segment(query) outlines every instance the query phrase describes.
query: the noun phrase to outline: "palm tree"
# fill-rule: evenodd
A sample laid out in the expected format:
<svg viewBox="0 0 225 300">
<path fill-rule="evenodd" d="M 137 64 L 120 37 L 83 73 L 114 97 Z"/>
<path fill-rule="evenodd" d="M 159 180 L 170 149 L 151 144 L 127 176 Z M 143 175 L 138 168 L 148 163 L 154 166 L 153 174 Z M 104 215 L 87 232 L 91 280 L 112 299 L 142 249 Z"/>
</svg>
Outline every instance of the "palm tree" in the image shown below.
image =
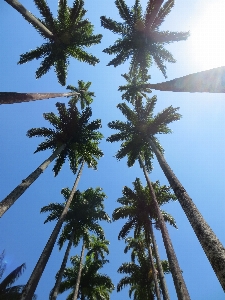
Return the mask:
<svg viewBox="0 0 225 300">
<path fill-rule="evenodd" d="M 128 220 L 122 228 L 119 234 L 118 238 L 125 238 L 132 228 L 134 228 L 134 236 L 135 238 L 139 236 L 141 231 L 144 230 L 145 234 L 145 238 L 148 245 L 149 255 L 151 259 L 151 251 L 150 246 L 151 242 L 154 238 L 152 227 L 153 220 L 157 221 L 156 222 L 156 228 L 159 228 L 159 222 L 158 217 L 152 197 L 149 190 L 148 186 L 144 188 L 141 184 L 140 180 L 138 177 L 133 184 L 135 189 L 133 191 L 129 188 L 126 185 L 123 190 L 123 197 L 118 199 L 117 202 L 121 204 L 122 206 L 114 210 L 113 215 L 113 220 L 117 220 L 123 218 L 128 218 Z M 164 186 L 160 186 L 158 181 L 152 184 L 153 188 L 158 197 L 157 200 L 160 206 L 172 200 L 176 200 L 175 196 L 169 192 L 169 187 Z M 164 299 L 169 299 L 169 295 L 167 289 L 163 271 L 161 266 L 156 244 L 153 240 L 154 250 L 156 256 L 156 260 L 159 273 L 159 277 L 161 282 L 161 286 Z M 177 229 L 174 218 L 169 214 L 163 211 L 161 211 L 165 222 L 168 222 Z M 153 274 L 154 276 L 154 267 L 152 264 Z M 157 285 L 157 281 L 155 279 L 155 285 Z M 153 259 L 152 262 L 153 265 Z"/>
<path fill-rule="evenodd" d="M 116 40 L 116 42 L 111 46 L 102 51 L 108 54 L 116 54 L 116 57 L 109 62 L 108 66 L 112 65 L 115 67 L 123 63 L 130 57 L 132 57 L 130 70 L 131 74 L 135 74 L 138 68 L 140 68 L 143 74 L 147 75 L 147 69 L 152 65 L 152 60 L 153 58 L 157 66 L 166 78 L 166 69 L 165 62 L 170 62 L 174 63 L 175 61 L 171 53 L 164 48 L 164 45 L 176 41 L 185 40 L 189 37 L 189 32 L 179 32 L 159 31 L 159 27 L 163 23 L 165 18 L 170 12 L 174 4 L 174 0 L 169 0 L 157 11 L 163 1 L 148 1 L 147 8 L 145 14 L 142 13 L 142 8 L 139 0 L 136 0 L 134 5 L 130 10 L 124 0 L 116 0 L 115 3 L 119 11 L 120 16 L 124 21 L 122 24 L 104 16 L 101 17 L 101 25 L 115 33 L 121 35 L 122 37 Z"/>
<path fill-rule="evenodd" d="M 66 241 L 69 240 L 68 244 L 61 267 L 57 274 L 55 285 L 50 294 L 50 299 L 56 299 L 58 294 L 58 290 L 60 285 L 72 245 L 77 246 L 81 238 L 84 237 L 85 242 L 89 240 L 89 236 L 86 231 L 95 232 L 99 237 L 104 237 L 104 233 L 101 227 L 98 223 L 98 219 L 99 220 L 111 221 L 109 217 L 104 210 L 103 202 L 106 197 L 101 188 L 95 188 L 97 189 L 90 188 L 83 192 L 76 191 L 65 219 L 65 224 L 63 230 L 61 234 L 58 242 L 60 250 Z M 41 212 L 51 212 L 47 218 L 44 223 L 55 220 L 59 219 L 67 201 L 70 196 L 71 192 L 68 188 L 61 191 L 65 199 L 65 203 L 52 203 L 47 206 L 44 206 L 41 210 Z M 96 242 L 95 248 L 99 245 L 106 251 L 100 243 L 98 244 Z"/>
<path fill-rule="evenodd" d="M 21 276 L 26 267 L 25 263 L 24 263 L 15 269 L 7 276 L 0 282 L 0 299 L 3 300 L 20 300 L 21 294 L 24 287 L 24 285 L 16 285 L 18 286 L 13 285 L 16 280 Z M 1 273 L 0 280 L 5 270 L 5 267 L 3 267 L 3 272 Z M 35 294 L 32 298 L 32 300 L 38 299 L 37 298 Z M 1 256 L 1 258 L 4 258 L 4 251 Z"/>
<path fill-rule="evenodd" d="M 94 93 L 89 91 L 88 90 L 91 85 L 91 81 L 86 83 L 82 80 L 78 80 L 78 87 L 75 87 L 71 85 L 66 86 L 71 92 L 67 93 L 28 93 L 6 92 L 0 92 L 0 105 L 3 104 L 11 104 L 18 103 L 27 102 L 46 99 L 60 97 L 71 97 L 71 100 L 74 100 L 76 104 L 79 100 L 80 101 L 81 109 L 85 109 L 85 106 L 89 106 L 93 101 Z"/>
<path fill-rule="evenodd" d="M 124 252 L 126 253 L 132 249 L 131 256 L 131 263 L 123 263 L 118 270 L 119 273 L 128 274 L 120 280 L 117 286 L 117 292 L 121 291 L 124 286 L 130 285 L 129 293 L 129 297 L 131 297 L 134 292 L 134 299 L 139 300 L 143 299 L 150 300 L 155 299 L 154 294 L 154 284 L 153 276 L 154 278 L 154 273 L 151 262 L 150 262 L 148 254 L 145 252 L 148 247 L 146 243 L 145 235 L 142 230 L 140 233 L 137 237 L 133 238 L 126 238 L 126 246 Z M 165 273 L 170 273 L 169 267 L 167 261 L 161 261 L 162 266 Z"/>
<path fill-rule="evenodd" d="M 225 292 L 225 249 L 212 230 L 206 222 L 189 196 L 165 160 L 163 154 L 163 150 L 155 134 L 170 133 L 171 131 L 167 125 L 172 122 L 180 119 L 181 115 L 176 112 L 178 108 L 169 107 L 153 117 L 153 112 L 156 102 L 156 97 L 147 100 L 145 107 L 143 106 L 141 97 L 136 99 L 134 111 L 132 110 L 124 103 L 117 106 L 127 118 L 127 122 L 115 121 L 109 123 L 109 127 L 113 129 L 120 130 L 120 133 L 115 134 L 108 138 L 107 140 L 111 142 L 116 141 L 124 141 L 116 155 L 117 159 L 120 159 L 128 155 L 128 165 L 132 166 L 141 153 L 145 168 L 151 170 L 151 161 L 154 152 L 163 171 L 167 178 L 191 225 L 205 253 L 219 280 L 222 287 Z"/>
<path fill-rule="evenodd" d="M 46 140 L 39 145 L 34 153 L 48 149 L 53 149 L 54 151 L 52 155 L 46 160 L 33 172 L 16 187 L 5 199 L 0 202 L 0 217 L 4 214 L 27 189 L 43 172 L 55 158 L 56 160 L 53 170 L 56 177 L 67 157 L 70 162 L 70 167 L 73 173 L 75 174 L 81 161 L 84 161 L 95 168 L 97 164 L 97 160 L 103 155 L 102 151 L 98 148 L 99 141 L 102 137 L 102 133 L 95 131 L 101 127 L 101 122 L 99 119 L 89 122 L 92 112 L 90 107 L 87 108 L 80 113 L 77 108 L 73 99 L 68 102 L 69 109 L 67 109 L 65 103 L 55 103 L 58 110 L 59 116 L 58 116 L 53 113 L 45 113 L 44 116 L 45 120 L 49 121 L 54 128 L 33 128 L 27 131 L 27 136 L 30 137 L 37 136 L 46 138 Z"/>
<path fill-rule="evenodd" d="M 65 85 L 66 83 L 67 70 L 69 63 L 69 56 L 81 61 L 94 65 L 99 62 L 99 59 L 85 51 L 84 48 L 100 43 L 102 35 L 93 35 L 93 26 L 84 16 L 87 11 L 83 8 L 84 4 L 84 0 L 75 0 L 71 8 L 67 6 L 67 0 L 59 0 L 58 5 L 58 14 L 57 18 L 54 18 L 45 0 L 33 0 L 43 19 L 38 19 L 31 14 L 16 0 L 4 0 L 22 14 L 25 19 L 34 26 L 34 27 L 46 41 L 39 47 L 26 53 L 21 55 L 18 64 L 22 64 L 35 59 L 44 58 L 36 72 L 36 78 L 39 78 L 49 71 L 51 67 L 54 67 L 57 75 L 58 80 L 61 85 Z"/>
<path fill-rule="evenodd" d="M 81 274 L 79 287 L 78 294 L 79 299 L 84 300 L 98 299 L 101 300 L 109 300 L 109 294 L 113 291 L 114 287 L 110 278 L 106 275 L 101 274 L 97 271 L 102 268 L 108 261 L 104 259 L 96 259 L 95 250 L 94 252 L 90 247 L 89 251 L 85 257 L 85 260 L 83 265 Z M 68 300 L 77 299 L 74 296 L 75 285 L 73 284 L 77 281 L 78 273 L 79 273 L 81 257 L 77 256 L 71 258 L 72 267 L 66 268 L 63 276 L 65 280 L 61 283 L 60 288 L 60 294 L 67 290 L 72 289 L 71 293 L 69 295 L 66 299 Z M 108 245 L 108 241 L 103 240 L 101 243 Z M 104 253 L 102 256 L 102 249 L 98 255 L 98 256 L 104 257 Z"/>
<path fill-rule="evenodd" d="M 148 250 L 148 254 L 150 254 L 149 248 L 152 251 L 148 240 L 146 240 L 146 234 L 141 230 L 138 236 L 134 238 L 129 237 L 125 239 L 126 245 L 125 250 L 124 248 L 124 253 L 126 253 L 130 250 L 132 250 L 131 253 L 131 262 L 135 264 L 136 259 L 140 261 L 143 255 L 144 254 L 147 258 L 146 249 Z M 168 274 L 170 271 L 168 261 L 165 260 L 159 261 L 164 277 L 164 273 Z M 150 275 L 151 274 L 153 278 L 154 276 L 155 263 L 153 259 L 153 264 L 151 261 L 151 268 L 148 275 Z M 163 299 L 169 299 L 169 295 L 165 296 L 161 284 L 161 288 L 163 295 Z M 153 254 L 156 254 L 153 248 Z M 157 259 L 156 257 L 156 261 L 157 263 Z M 161 299 L 161 298 L 162 297 L 158 298 Z M 160 278 L 160 273 L 159 276 Z M 168 290 L 167 293 L 168 294 Z"/>
</svg>

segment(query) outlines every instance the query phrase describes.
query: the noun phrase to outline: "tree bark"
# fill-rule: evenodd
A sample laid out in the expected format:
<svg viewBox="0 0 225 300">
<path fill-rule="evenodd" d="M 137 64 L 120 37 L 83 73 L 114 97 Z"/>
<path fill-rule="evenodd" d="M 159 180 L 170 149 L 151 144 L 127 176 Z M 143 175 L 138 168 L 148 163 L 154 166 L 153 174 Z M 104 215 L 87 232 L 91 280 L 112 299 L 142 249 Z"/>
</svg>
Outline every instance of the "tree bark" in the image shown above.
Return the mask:
<svg viewBox="0 0 225 300">
<path fill-rule="evenodd" d="M 3 104 L 10 104 L 28 102 L 33 101 L 46 99 L 60 97 L 66 97 L 78 95 L 80 94 L 75 92 L 65 93 L 27 93 L 7 92 L 0 92 L 0 105 Z"/>
<path fill-rule="evenodd" d="M 71 234 L 69 242 L 67 246 L 67 248 L 61 265 L 60 269 L 58 273 L 58 277 L 57 278 L 54 286 L 50 294 L 49 299 L 52 300 L 56 300 L 58 295 L 60 284 L 62 280 L 63 276 L 63 273 L 65 269 L 68 259 L 69 255 L 72 245 L 75 233 L 75 231 L 74 230 Z"/>
<path fill-rule="evenodd" d="M 7 197 L 0 202 L 0 217 L 10 208 L 21 195 L 25 192 L 27 188 L 29 188 L 32 183 L 41 175 L 48 166 L 63 150 L 66 146 L 65 144 L 64 144 L 53 152 L 53 154 L 46 160 L 34 171 L 25 179 L 21 181 L 23 182 L 17 186 Z"/>
<path fill-rule="evenodd" d="M 82 163 L 76 179 L 72 190 L 70 196 L 60 217 L 47 243 L 34 269 L 22 293 L 21 299 L 19 300 L 28 300 L 32 299 L 33 296 L 40 279 L 47 263 L 52 251 L 62 225 L 64 221 L 72 200 L 77 188 L 84 165 L 84 160 Z"/>
<path fill-rule="evenodd" d="M 210 227 L 204 219 L 184 188 L 175 175 L 172 170 L 167 163 L 164 157 L 157 148 L 154 142 L 149 138 L 149 144 L 154 152 L 161 167 L 169 183 L 178 199 L 178 200 L 188 219 L 203 249 L 218 279 L 225 293 L 225 249 Z"/>
<path fill-rule="evenodd" d="M 150 179 L 148 175 L 145 167 L 140 157 L 139 158 L 140 164 L 142 168 L 149 188 L 153 203 L 155 207 L 156 214 L 157 214 L 163 239 L 164 244 L 166 251 L 170 267 L 174 283 L 178 299 L 179 300 L 190 300 L 190 297 L 184 280 L 182 274 L 177 258 L 170 239 L 168 231 L 165 224 L 164 219 L 159 207 Z"/>
<path fill-rule="evenodd" d="M 35 27 L 39 27 L 37 28 L 44 34 L 46 38 L 53 39 L 54 37 L 53 33 L 46 28 L 40 21 L 23 6 L 19 1 L 15 0 L 4 0 L 15 9 L 30 23 Z"/>
<path fill-rule="evenodd" d="M 155 267 L 153 258 L 152 251 L 150 243 L 150 238 L 148 234 L 147 239 L 148 248 L 149 258 L 150 260 L 153 273 L 154 282 L 155 284 L 155 288 L 156 298 L 159 300 L 161 299 L 159 287 L 157 276 L 156 268 Z"/>
<path fill-rule="evenodd" d="M 83 241 L 82 249 L 80 259 L 79 269 L 76 283 L 75 288 L 74 294 L 73 296 L 73 300 L 77 300 L 79 287 L 80 283 L 82 270 L 83 266 L 82 264 L 84 255 L 85 247 L 85 242 Z"/>
<path fill-rule="evenodd" d="M 158 269 L 160 282 L 161 284 L 161 288 L 163 296 L 163 300 L 170 300 L 169 294 L 166 283 L 165 277 L 162 266 L 160 259 L 160 258 L 157 245 L 154 234 L 151 221 L 149 221 L 149 225 L 151 238 L 153 245 L 153 247 L 155 254 L 156 261 Z"/>
</svg>

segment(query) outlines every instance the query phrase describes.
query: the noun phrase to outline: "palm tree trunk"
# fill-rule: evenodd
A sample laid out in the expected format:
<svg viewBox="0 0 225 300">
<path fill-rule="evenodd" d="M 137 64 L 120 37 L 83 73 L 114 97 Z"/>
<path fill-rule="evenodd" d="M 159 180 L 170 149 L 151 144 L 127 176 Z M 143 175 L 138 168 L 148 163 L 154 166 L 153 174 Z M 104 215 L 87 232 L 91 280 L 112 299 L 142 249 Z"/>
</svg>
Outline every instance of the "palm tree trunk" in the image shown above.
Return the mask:
<svg viewBox="0 0 225 300">
<path fill-rule="evenodd" d="M 157 148 L 154 142 L 149 138 L 149 143 L 152 149 L 155 154 L 160 165 L 168 181 L 179 201 L 202 247 L 217 277 L 224 291 L 225 291 L 225 249 L 210 227 L 206 222 L 189 196 L 184 188 L 175 175 L 163 156 Z"/>
<path fill-rule="evenodd" d="M 150 236 L 146 234 L 147 245 L 149 256 L 150 261 L 153 273 L 154 282 L 155 284 L 155 288 L 156 298 L 159 300 L 161 299 L 159 287 L 158 282 L 156 269 L 154 263 L 152 251 L 150 243 Z"/>
<path fill-rule="evenodd" d="M 46 160 L 34 171 L 25 179 L 21 181 L 23 182 L 17 186 L 7 197 L 0 202 L 0 217 L 10 208 L 21 195 L 25 192 L 27 188 L 29 188 L 32 183 L 40 176 L 52 161 L 63 151 L 67 144 L 63 144 L 62 146 L 55 150 L 51 156 Z"/>
<path fill-rule="evenodd" d="M 4 0 L 15 9 L 30 23 L 36 28 L 37 28 L 47 37 L 45 38 L 53 39 L 54 36 L 53 33 L 48 30 L 39 20 L 24 7 L 21 3 L 16 0 Z"/>
<path fill-rule="evenodd" d="M 85 242 L 83 241 L 82 249 L 80 259 L 79 269 L 76 283 L 75 288 L 74 294 L 73 296 L 73 300 L 77 300 L 79 287 L 80 283 L 82 270 L 83 266 L 82 264 L 84 256 L 85 246 Z"/>
<path fill-rule="evenodd" d="M 156 261 L 158 269 L 160 282 L 161 284 L 161 288 L 163 296 L 163 300 L 170 300 L 169 294 L 166 283 L 165 277 L 162 266 L 160 259 L 160 258 L 157 245 L 154 234 L 151 221 L 149 221 L 149 225 L 151 238 L 153 245 L 153 247 L 155 254 Z"/>
<path fill-rule="evenodd" d="M 166 251 L 170 267 L 174 283 L 178 299 L 179 300 L 190 300 L 190 297 L 184 280 L 182 274 L 177 258 L 170 239 L 169 234 L 164 221 L 163 216 L 160 210 L 153 188 L 145 167 L 142 161 L 140 156 L 139 155 L 139 160 L 145 176 L 149 189 L 155 208 L 156 213 L 158 217 L 159 222 L 164 244 Z"/>
<path fill-rule="evenodd" d="M 70 196 L 60 217 L 47 243 L 34 269 L 22 293 L 21 299 L 19 300 L 30 300 L 34 294 L 35 291 L 39 281 L 47 263 L 52 251 L 57 238 L 71 203 L 77 188 L 84 165 L 84 160 L 82 163 L 76 179 L 72 190 Z"/>
<path fill-rule="evenodd" d="M 66 264 L 68 260 L 69 255 L 72 245 L 75 233 L 75 231 L 74 229 L 70 237 L 69 243 L 68 243 L 66 251 L 61 265 L 60 269 L 58 273 L 58 277 L 57 278 L 54 286 L 50 294 L 49 299 L 52 300 L 56 300 L 56 299 L 58 295 L 60 284 L 62 280 L 64 271 L 66 266 Z"/>
<path fill-rule="evenodd" d="M 33 101 L 46 99 L 60 97 L 68 97 L 78 95 L 80 94 L 75 92 L 65 93 L 27 93 L 7 92 L 0 92 L 0 105 L 3 104 L 10 104 L 28 102 Z"/>
</svg>

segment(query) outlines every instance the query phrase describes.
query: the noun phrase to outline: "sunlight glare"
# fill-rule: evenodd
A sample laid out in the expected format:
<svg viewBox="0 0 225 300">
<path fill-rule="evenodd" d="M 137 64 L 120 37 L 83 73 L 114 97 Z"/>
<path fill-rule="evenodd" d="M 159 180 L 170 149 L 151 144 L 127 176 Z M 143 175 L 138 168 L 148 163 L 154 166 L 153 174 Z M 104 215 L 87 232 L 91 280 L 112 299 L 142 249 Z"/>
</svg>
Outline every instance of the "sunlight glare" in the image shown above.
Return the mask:
<svg viewBox="0 0 225 300">
<path fill-rule="evenodd" d="M 225 35 L 225 0 L 218 0 L 203 4 L 198 13 L 194 22 L 192 23 L 193 25 L 190 29 L 190 36 L 189 40 L 190 44 L 190 50 L 189 54 L 191 57 L 191 62 L 196 65 L 201 67 L 203 71 L 204 70 L 212 68 L 221 66 L 225 66 L 225 41 L 224 43 Z"/>
</svg>

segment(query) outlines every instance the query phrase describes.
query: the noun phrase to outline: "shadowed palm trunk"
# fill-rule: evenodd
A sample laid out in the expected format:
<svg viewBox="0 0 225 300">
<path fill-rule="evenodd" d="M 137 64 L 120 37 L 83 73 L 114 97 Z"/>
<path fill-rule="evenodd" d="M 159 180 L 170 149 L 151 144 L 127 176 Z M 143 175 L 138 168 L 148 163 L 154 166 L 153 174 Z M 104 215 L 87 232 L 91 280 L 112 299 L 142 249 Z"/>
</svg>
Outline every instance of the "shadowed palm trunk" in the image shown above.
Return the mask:
<svg viewBox="0 0 225 300">
<path fill-rule="evenodd" d="M 150 261 L 153 273 L 154 282 L 155 284 L 155 288 L 156 298 L 159 300 L 161 299 L 159 287 L 158 282 L 157 276 L 157 272 L 155 267 L 153 258 L 152 251 L 150 243 L 150 239 L 149 235 L 147 236 L 146 234 L 147 240 L 146 238 L 147 242 L 147 245 L 149 256 Z"/>
<path fill-rule="evenodd" d="M 143 170 L 149 189 L 158 218 L 162 234 L 163 240 L 167 255 L 172 275 L 177 295 L 178 299 L 179 300 L 190 300 L 190 297 L 184 280 L 182 274 L 177 258 L 170 239 L 168 231 L 165 224 L 164 219 L 160 210 L 152 185 L 145 167 L 140 157 L 139 158 L 140 164 Z"/>
<path fill-rule="evenodd" d="M 27 102 L 52 98 L 63 97 L 68 97 L 78 95 L 80 94 L 75 92 L 65 93 L 27 93 L 7 92 L 0 92 L 0 105 L 3 104 L 10 104 Z"/>
<path fill-rule="evenodd" d="M 160 282 L 161 284 L 161 288 L 163 296 L 163 300 L 170 300 L 169 294 L 166 283 L 165 277 L 162 266 L 160 259 L 159 252 L 158 254 L 158 249 L 154 234 L 151 221 L 149 221 L 149 225 L 151 238 L 153 245 L 153 247 L 155 255 L 157 265 L 158 269 Z"/>
<path fill-rule="evenodd" d="M 40 176 L 52 161 L 63 151 L 66 146 L 66 144 L 64 144 L 53 152 L 53 154 L 46 160 L 34 171 L 25 179 L 21 181 L 23 182 L 17 186 L 7 197 L 0 202 L 0 217 L 10 208 L 21 195 L 25 192 L 27 188 L 29 188 L 32 183 Z"/>
<path fill-rule="evenodd" d="M 182 185 L 177 178 L 161 153 L 160 153 L 155 144 L 150 138 L 149 143 L 156 156 L 159 163 L 167 179 L 183 209 L 198 239 L 213 269 L 224 291 L 225 291 L 225 249 L 210 227 L 206 222 L 191 199 Z"/>
<path fill-rule="evenodd" d="M 58 277 L 57 278 L 54 286 L 50 294 L 50 295 L 49 299 L 52 300 L 56 300 L 56 299 L 58 295 L 60 284 L 62 280 L 64 271 L 68 260 L 69 254 L 72 246 L 74 235 L 75 237 L 75 231 L 72 232 L 68 245 L 67 246 L 67 247 L 60 269 L 58 273 Z"/>
<path fill-rule="evenodd" d="M 54 37 L 53 33 L 48 30 L 40 21 L 23 6 L 19 1 L 15 0 L 4 0 L 15 9 L 30 23 L 35 27 L 39 29 L 46 37 L 47 38 L 51 39 Z"/>
<path fill-rule="evenodd" d="M 60 217 L 47 243 L 29 279 L 22 293 L 21 299 L 19 300 L 30 300 L 34 294 L 35 291 L 43 272 L 50 256 L 57 238 L 71 203 L 77 188 L 84 165 L 84 160 L 82 163 L 76 179 L 72 190 L 70 196 Z"/>
<path fill-rule="evenodd" d="M 76 283 L 75 288 L 74 294 L 73 296 L 73 300 L 77 300 L 79 287 L 81 278 L 82 269 L 83 265 L 82 264 L 84 256 L 85 246 L 85 242 L 83 241 L 82 249 L 80 258 L 79 269 Z"/>
</svg>

